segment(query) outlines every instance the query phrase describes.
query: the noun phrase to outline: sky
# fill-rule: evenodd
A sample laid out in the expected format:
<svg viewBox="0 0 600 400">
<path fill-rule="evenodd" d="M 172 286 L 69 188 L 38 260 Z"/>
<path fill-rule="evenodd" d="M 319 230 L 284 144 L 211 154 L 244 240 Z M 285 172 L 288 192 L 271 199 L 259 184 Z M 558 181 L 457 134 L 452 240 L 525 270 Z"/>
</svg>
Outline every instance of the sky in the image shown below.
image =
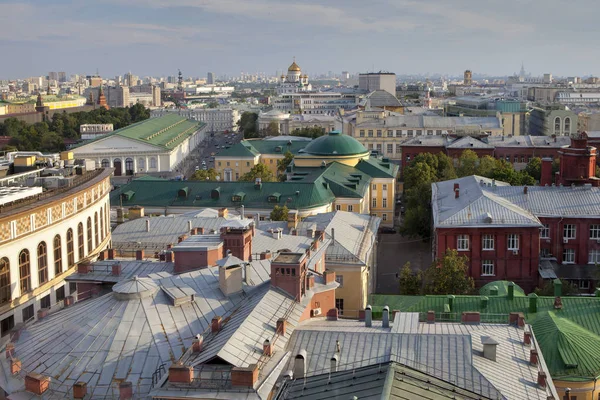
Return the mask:
<svg viewBox="0 0 600 400">
<path fill-rule="evenodd" d="M 459 76 L 466 69 L 483 74 L 503 76 L 518 72 L 523 61 L 526 70 L 534 76 L 549 72 L 556 76 L 600 75 L 600 54 L 598 50 L 600 2 L 596 0 L 580 0 L 569 2 L 562 0 L 374 0 L 94 0 L 0 0 L 0 80 L 45 75 L 50 71 L 65 71 L 69 74 L 93 74 L 98 70 L 103 77 L 122 75 L 129 71 L 138 76 L 175 76 L 180 68 L 185 76 L 204 76 L 208 70 L 217 74 L 238 75 L 242 72 L 274 74 L 287 68 L 295 57 L 304 73 L 389 71 L 398 74 L 440 73 Z"/>
</svg>

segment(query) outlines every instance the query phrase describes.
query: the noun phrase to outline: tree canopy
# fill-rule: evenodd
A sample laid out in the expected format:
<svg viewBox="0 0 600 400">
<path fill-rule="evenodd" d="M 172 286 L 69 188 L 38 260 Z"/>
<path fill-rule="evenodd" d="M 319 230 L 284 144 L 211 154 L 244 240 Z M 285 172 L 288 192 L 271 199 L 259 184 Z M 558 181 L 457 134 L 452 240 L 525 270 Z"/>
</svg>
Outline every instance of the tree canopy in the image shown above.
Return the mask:
<svg viewBox="0 0 600 400">
<path fill-rule="evenodd" d="M 257 126 L 258 114 L 251 112 L 243 112 L 241 116 L 239 121 L 237 122 L 239 129 L 243 132 L 244 138 L 255 138 L 259 136 Z"/>
<path fill-rule="evenodd" d="M 419 295 L 422 290 L 422 275 L 420 270 L 415 273 L 411 270 L 410 263 L 411 262 L 407 262 L 400 271 L 399 276 L 399 294 L 404 295 Z"/>
<path fill-rule="evenodd" d="M 249 172 L 241 176 L 239 180 L 240 181 L 254 182 L 257 178 L 261 178 L 262 182 L 271 182 L 275 181 L 273 174 L 269 168 L 264 164 L 259 163 L 253 167 Z"/>
<path fill-rule="evenodd" d="M 207 170 L 199 170 L 195 171 L 193 175 L 190 178 L 190 180 L 201 180 L 205 181 L 207 180 L 212 181 L 216 181 L 217 173 L 216 169 L 211 168 Z"/>
<path fill-rule="evenodd" d="M 275 205 L 273 209 L 270 214 L 270 219 L 273 221 L 287 221 L 289 211 L 286 205 L 283 206 Z"/>
<path fill-rule="evenodd" d="M 441 295 L 449 294 L 462 295 L 471 294 L 474 289 L 474 281 L 472 277 L 468 276 L 468 268 L 467 264 L 468 260 L 466 256 L 458 254 L 457 250 L 448 249 L 444 255 L 440 258 L 435 260 L 425 272 L 426 290 L 426 294 Z"/>
<path fill-rule="evenodd" d="M 290 165 L 293 160 L 293 155 L 290 151 L 286 151 L 286 152 L 283 159 L 277 161 L 277 171 L 279 175 L 280 181 L 285 181 L 285 175 L 287 167 Z"/>
<path fill-rule="evenodd" d="M 270 121 L 266 129 L 266 135 L 269 136 L 277 136 L 280 134 L 279 129 L 279 123 L 278 125 L 277 121 Z"/>
<path fill-rule="evenodd" d="M 129 125 L 150 118 L 150 112 L 141 104 L 137 104 L 131 107 L 123 108 L 112 108 L 108 110 L 104 108 L 73 113 L 59 112 L 54 113 L 51 119 L 41 122 L 30 124 L 14 118 L 7 118 L 4 123 L 0 123 L 0 136 L 11 136 L 10 149 L 25 150 L 47 151 L 51 152 L 65 150 L 65 139 L 72 140 L 80 140 L 80 124 L 112 124 L 115 130 L 125 127 Z"/>
<path fill-rule="evenodd" d="M 305 137 L 314 139 L 324 135 L 325 134 L 325 130 L 323 128 L 319 127 L 303 127 L 305 128 L 297 129 L 291 132 L 291 135 L 296 136 Z"/>
</svg>

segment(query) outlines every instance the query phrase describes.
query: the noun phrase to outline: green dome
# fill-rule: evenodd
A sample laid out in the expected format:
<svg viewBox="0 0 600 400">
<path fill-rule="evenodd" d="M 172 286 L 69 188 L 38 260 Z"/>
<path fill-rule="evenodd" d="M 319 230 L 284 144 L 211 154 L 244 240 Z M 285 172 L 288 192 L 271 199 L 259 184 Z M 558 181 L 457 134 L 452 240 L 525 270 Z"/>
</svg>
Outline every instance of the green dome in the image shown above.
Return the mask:
<svg viewBox="0 0 600 400">
<path fill-rule="evenodd" d="M 345 156 L 365 154 L 369 151 L 359 142 L 355 139 L 347 135 L 343 135 L 338 131 L 332 131 L 327 135 L 325 135 L 313 140 L 303 149 L 302 153 L 321 156 Z"/>
</svg>

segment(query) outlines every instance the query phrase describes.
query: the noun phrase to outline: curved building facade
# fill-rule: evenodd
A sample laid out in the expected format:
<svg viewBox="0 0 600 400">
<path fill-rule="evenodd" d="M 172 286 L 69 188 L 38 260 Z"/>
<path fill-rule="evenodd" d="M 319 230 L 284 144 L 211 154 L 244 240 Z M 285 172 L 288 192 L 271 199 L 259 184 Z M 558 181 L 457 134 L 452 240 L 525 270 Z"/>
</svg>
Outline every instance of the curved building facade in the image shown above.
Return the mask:
<svg viewBox="0 0 600 400">
<path fill-rule="evenodd" d="M 76 270 L 78 263 L 92 259 L 110 243 L 110 206 L 109 201 L 111 169 L 99 169 L 77 177 L 78 182 L 68 190 L 57 189 L 21 199 L 0 207 L 0 326 L 3 337 L 19 324 L 37 318 L 39 312 L 46 313 L 62 307 L 66 296 L 74 295 L 64 279 Z"/>
</svg>

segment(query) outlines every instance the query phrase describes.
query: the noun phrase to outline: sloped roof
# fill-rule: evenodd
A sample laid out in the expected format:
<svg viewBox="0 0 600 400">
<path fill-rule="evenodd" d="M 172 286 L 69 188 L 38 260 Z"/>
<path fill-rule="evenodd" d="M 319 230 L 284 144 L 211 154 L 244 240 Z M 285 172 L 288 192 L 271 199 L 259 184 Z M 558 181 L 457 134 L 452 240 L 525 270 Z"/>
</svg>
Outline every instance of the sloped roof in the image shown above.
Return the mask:
<svg viewBox="0 0 600 400">
<path fill-rule="evenodd" d="M 497 296 L 506 296 L 508 293 L 508 287 L 512 282 L 508 281 L 500 280 L 498 281 L 490 282 L 483 286 L 479 290 L 479 294 L 485 296 L 490 296 L 492 288 L 495 287 L 497 290 Z M 525 296 L 524 290 L 519 286 L 513 283 L 514 287 L 514 296 Z"/>
<path fill-rule="evenodd" d="M 522 226 L 541 227 L 542 225 L 538 218 L 529 211 L 518 206 L 500 196 L 496 192 L 488 190 L 488 183 L 495 190 L 507 183 L 497 181 L 493 181 L 487 178 L 473 175 L 467 177 L 435 183 L 432 184 L 432 202 L 434 227 L 471 226 Z M 459 184 L 459 197 L 455 198 L 454 184 Z"/>
<path fill-rule="evenodd" d="M 466 149 L 474 148 L 481 149 L 494 149 L 494 146 L 486 143 L 476 138 L 469 136 L 466 136 L 456 139 L 446 146 L 447 148 Z"/>
<path fill-rule="evenodd" d="M 355 167 L 355 168 L 363 172 L 369 176 L 375 178 L 396 178 L 399 169 L 399 165 L 389 162 L 389 160 L 385 161 L 383 158 L 371 157 L 367 160 L 361 159 Z"/>
</svg>

